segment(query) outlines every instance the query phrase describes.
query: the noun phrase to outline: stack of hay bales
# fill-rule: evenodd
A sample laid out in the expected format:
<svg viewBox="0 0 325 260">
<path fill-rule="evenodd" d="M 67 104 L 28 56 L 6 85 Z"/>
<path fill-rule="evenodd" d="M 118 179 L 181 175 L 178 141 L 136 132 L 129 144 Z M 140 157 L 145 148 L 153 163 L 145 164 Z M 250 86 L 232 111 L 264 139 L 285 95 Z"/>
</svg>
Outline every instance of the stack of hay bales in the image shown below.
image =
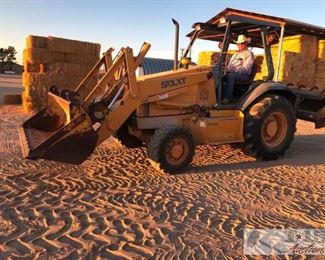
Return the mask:
<svg viewBox="0 0 325 260">
<path fill-rule="evenodd" d="M 279 75 L 278 80 L 291 85 L 299 87 L 312 88 L 314 83 L 315 73 L 315 60 L 317 48 L 317 39 L 315 36 L 303 35 L 297 35 L 284 38 L 283 42 L 282 55 L 282 61 L 280 65 Z M 274 58 L 274 64 L 277 64 L 278 54 L 278 45 L 273 45 L 271 51 Z"/>
<path fill-rule="evenodd" d="M 204 65 L 212 65 L 218 63 L 221 54 L 220 52 L 210 51 L 203 51 L 199 53 L 199 56 L 197 64 L 201 66 Z M 226 58 L 226 63 L 228 64 L 230 60 L 231 56 L 236 52 L 233 50 L 228 50 L 228 52 Z"/>
<path fill-rule="evenodd" d="M 321 40 L 319 41 L 318 42 L 317 54 L 316 59 L 316 67 L 315 80 L 314 84 L 319 90 L 324 91 L 325 89 L 325 40 Z"/>
<path fill-rule="evenodd" d="M 199 65 L 211 65 L 215 64 L 219 60 L 220 54 L 219 52 L 209 51 L 203 51 L 199 53 L 198 64 Z"/>
<path fill-rule="evenodd" d="M 53 37 L 28 36 L 26 40 L 26 48 L 23 53 L 24 67 L 24 72 L 22 76 L 23 80 L 24 91 L 22 95 L 23 106 L 25 111 L 30 112 L 36 112 L 45 107 L 47 103 L 47 93 L 50 87 L 54 85 L 64 89 L 73 90 L 86 75 L 99 59 L 100 49 L 100 45 L 95 43 L 84 42 Z"/>
<path fill-rule="evenodd" d="M 293 36 L 285 37 L 283 41 L 282 54 L 278 80 L 286 84 L 292 85 L 294 87 L 302 87 L 308 89 L 312 89 L 316 86 L 321 90 L 325 88 L 325 40 L 317 41 L 316 36 L 302 35 Z M 265 79 L 267 75 L 267 67 L 265 59 L 263 58 L 261 71 L 256 74 L 255 80 L 261 79 Z M 275 71 L 276 70 L 278 55 L 278 44 L 276 44 L 271 46 L 271 50 L 273 61 Z"/>
</svg>

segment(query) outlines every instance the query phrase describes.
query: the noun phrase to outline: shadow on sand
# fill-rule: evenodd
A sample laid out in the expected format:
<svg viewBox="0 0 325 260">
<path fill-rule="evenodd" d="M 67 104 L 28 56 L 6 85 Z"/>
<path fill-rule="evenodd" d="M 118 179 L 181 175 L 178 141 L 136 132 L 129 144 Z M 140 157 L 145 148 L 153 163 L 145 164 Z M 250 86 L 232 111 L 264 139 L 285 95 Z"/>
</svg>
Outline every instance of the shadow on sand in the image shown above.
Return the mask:
<svg viewBox="0 0 325 260">
<path fill-rule="evenodd" d="M 216 171 L 233 171 L 257 169 L 263 169 L 273 167 L 290 166 L 299 167 L 317 165 L 325 165 L 325 134 L 320 135 L 300 135 L 296 136 L 294 141 L 286 152 L 284 156 L 272 161 L 255 161 L 235 162 L 227 163 L 226 159 L 223 163 L 219 163 L 202 166 L 198 166 L 192 165 L 188 172 L 189 173 L 200 173 Z M 216 156 L 218 156 L 218 151 L 216 151 Z"/>
</svg>

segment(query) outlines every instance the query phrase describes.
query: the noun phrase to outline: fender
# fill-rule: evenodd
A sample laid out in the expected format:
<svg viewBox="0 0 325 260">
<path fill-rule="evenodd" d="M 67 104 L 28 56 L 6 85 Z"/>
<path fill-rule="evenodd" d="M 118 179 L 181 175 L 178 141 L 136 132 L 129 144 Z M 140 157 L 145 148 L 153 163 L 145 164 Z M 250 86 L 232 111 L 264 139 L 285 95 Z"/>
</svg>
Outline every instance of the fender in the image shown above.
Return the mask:
<svg viewBox="0 0 325 260">
<path fill-rule="evenodd" d="M 276 82 L 262 82 L 262 83 L 254 86 L 254 82 L 251 86 L 248 91 L 239 101 L 236 106 L 236 109 L 238 109 L 242 111 L 245 111 L 247 107 L 248 107 L 257 99 L 263 95 L 267 93 L 270 94 L 275 94 L 283 96 L 293 103 L 294 107 L 295 107 L 296 96 L 289 87 L 284 84 Z"/>
</svg>

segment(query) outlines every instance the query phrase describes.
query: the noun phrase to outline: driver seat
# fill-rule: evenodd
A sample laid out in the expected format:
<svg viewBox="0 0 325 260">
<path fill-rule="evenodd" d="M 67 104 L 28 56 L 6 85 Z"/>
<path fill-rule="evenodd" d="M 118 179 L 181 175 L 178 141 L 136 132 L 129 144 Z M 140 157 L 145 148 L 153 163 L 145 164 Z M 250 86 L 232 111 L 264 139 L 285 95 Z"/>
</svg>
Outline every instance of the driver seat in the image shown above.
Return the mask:
<svg viewBox="0 0 325 260">
<path fill-rule="evenodd" d="M 240 84 L 236 84 L 234 92 L 234 95 L 237 97 L 241 97 L 249 88 L 253 82 L 256 75 L 259 70 L 260 72 L 261 66 L 254 63 L 250 77 L 247 81 Z"/>
</svg>

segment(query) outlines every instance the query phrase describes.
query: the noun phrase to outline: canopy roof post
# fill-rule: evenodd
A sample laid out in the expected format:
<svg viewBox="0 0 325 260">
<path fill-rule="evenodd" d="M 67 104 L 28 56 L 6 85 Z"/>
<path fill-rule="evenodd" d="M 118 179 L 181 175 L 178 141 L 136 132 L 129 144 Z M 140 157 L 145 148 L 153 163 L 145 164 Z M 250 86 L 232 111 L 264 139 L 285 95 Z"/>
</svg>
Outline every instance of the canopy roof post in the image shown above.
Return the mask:
<svg viewBox="0 0 325 260">
<path fill-rule="evenodd" d="M 279 75 L 281 62 L 281 57 L 283 42 L 284 33 L 285 29 L 284 25 L 281 26 L 281 31 L 279 45 L 278 52 L 277 63 L 276 72 L 275 81 L 278 82 Z"/>
</svg>

